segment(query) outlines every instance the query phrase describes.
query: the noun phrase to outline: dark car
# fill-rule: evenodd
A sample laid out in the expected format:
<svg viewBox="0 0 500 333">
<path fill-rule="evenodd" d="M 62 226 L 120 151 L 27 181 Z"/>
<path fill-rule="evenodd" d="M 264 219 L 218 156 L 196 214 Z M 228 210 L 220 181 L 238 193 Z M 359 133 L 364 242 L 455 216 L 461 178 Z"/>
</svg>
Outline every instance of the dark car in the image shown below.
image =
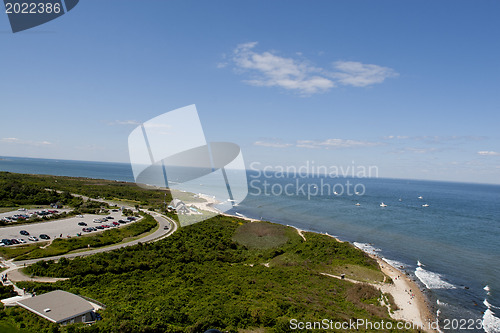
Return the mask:
<svg viewBox="0 0 500 333">
<path fill-rule="evenodd" d="M 105 228 L 101 225 L 102 226 L 97 226 L 96 229 L 100 229 L 101 230 Z"/>
<path fill-rule="evenodd" d="M 82 231 L 85 232 L 89 232 L 92 231 L 88 228 L 82 228 Z"/>
<path fill-rule="evenodd" d="M 10 239 L 2 239 L 2 243 L 4 243 L 6 245 L 12 245 L 12 243 Z"/>
<path fill-rule="evenodd" d="M 134 217 L 127 217 L 127 220 L 131 221 L 135 221 L 137 219 Z"/>
<path fill-rule="evenodd" d="M 45 234 L 41 234 L 39 237 L 42 239 L 47 240 L 51 238 L 49 236 Z"/>
<path fill-rule="evenodd" d="M 30 233 L 25 230 L 21 230 L 20 233 L 21 235 L 28 236 L 29 234 Z"/>
<path fill-rule="evenodd" d="M 109 219 L 113 219 L 115 218 L 111 216 L 107 216 L 109 217 L 105 217 L 109 220 Z"/>
<path fill-rule="evenodd" d="M 20 244 L 20 242 L 16 239 L 11 239 L 11 243 L 14 245 Z"/>
<path fill-rule="evenodd" d="M 79 222 L 78 225 L 81 226 L 86 226 L 88 225 L 84 222 Z"/>
<path fill-rule="evenodd" d="M 121 220 L 119 220 L 118 223 L 123 224 L 127 223 L 127 221 Z"/>
</svg>

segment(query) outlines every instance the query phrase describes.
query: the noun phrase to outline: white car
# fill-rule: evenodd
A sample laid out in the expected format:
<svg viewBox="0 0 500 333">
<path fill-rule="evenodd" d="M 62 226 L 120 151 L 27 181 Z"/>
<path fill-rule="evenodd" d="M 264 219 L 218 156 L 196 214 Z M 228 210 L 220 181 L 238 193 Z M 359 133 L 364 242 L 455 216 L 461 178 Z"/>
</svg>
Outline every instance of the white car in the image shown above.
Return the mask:
<svg viewBox="0 0 500 333">
<path fill-rule="evenodd" d="M 22 244 L 25 244 L 26 242 L 24 239 L 20 238 L 16 240 L 18 241 L 18 242 Z"/>
<path fill-rule="evenodd" d="M 28 240 L 32 241 L 36 241 L 35 242 L 39 240 L 38 238 L 34 236 L 30 236 L 29 238 L 28 236 Z"/>
<path fill-rule="evenodd" d="M 85 217 L 82 215 L 77 215 L 76 217 L 81 218 Z"/>
</svg>

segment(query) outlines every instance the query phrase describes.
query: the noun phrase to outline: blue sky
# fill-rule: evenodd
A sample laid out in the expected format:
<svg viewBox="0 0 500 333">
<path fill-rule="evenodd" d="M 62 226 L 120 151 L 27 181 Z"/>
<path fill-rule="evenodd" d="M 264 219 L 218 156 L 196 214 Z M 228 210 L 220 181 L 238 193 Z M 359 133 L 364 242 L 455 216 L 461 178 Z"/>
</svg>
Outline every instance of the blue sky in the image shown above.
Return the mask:
<svg viewBox="0 0 500 333">
<path fill-rule="evenodd" d="M 475 182 L 500 183 L 500 46 L 498 42 L 500 3 L 496 1 L 246 1 L 192 1 L 86 0 L 65 15 L 42 26 L 12 35 L 6 14 L 0 15 L 1 64 L 0 89 L 2 121 L 0 125 L 0 155 L 100 161 L 128 162 L 127 137 L 138 124 L 170 110 L 196 103 L 208 141 L 230 141 L 241 145 L 246 163 L 259 162 L 261 166 L 300 165 L 313 161 L 316 165 L 337 166 L 350 165 L 377 166 L 381 177 L 428 179 Z"/>
</svg>

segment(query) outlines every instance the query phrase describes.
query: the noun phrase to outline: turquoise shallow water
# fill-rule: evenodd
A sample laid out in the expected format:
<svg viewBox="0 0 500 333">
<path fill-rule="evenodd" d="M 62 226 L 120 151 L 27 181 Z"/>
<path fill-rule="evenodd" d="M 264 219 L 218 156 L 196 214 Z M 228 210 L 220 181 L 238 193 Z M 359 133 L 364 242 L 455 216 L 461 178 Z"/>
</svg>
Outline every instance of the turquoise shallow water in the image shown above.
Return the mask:
<svg viewBox="0 0 500 333">
<path fill-rule="evenodd" d="M 450 319 L 478 320 L 486 325 L 485 329 L 451 329 L 445 331 L 500 332 L 500 235 L 500 186 L 475 184 L 387 179 L 356 179 L 309 177 L 260 177 L 255 173 L 249 173 L 249 196 L 231 211 L 248 216 L 296 226 L 308 230 L 327 233 L 352 242 L 359 247 L 376 253 L 394 265 L 400 266 L 421 284 L 439 316 L 442 325 Z M 10 158 L 4 158 L 0 163 L 0 170 L 22 173 L 48 174 L 134 181 L 129 164 Z M 288 195 L 279 192 L 288 186 Z M 351 185 L 351 192 L 347 193 L 347 180 Z M 295 191 L 303 185 L 305 192 Z M 358 195 L 354 189 L 355 184 L 363 185 L 357 187 Z M 205 183 L 207 189 L 215 184 Z M 333 193 L 335 184 L 343 185 L 335 187 L 337 195 Z M 388 207 L 379 207 L 383 201 Z"/>
</svg>

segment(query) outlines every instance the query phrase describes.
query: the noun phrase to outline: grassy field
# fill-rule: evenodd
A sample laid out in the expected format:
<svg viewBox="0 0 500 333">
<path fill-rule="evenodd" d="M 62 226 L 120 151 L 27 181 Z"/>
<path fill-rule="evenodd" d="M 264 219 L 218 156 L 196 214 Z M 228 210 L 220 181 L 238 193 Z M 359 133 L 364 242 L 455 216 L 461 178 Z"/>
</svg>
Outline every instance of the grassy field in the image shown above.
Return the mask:
<svg viewBox="0 0 500 333">
<path fill-rule="evenodd" d="M 237 230 L 232 239 L 249 248 L 256 249 L 267 249 L 277 247 L 286 243 L 289 240 L 291 232 L 293 235 L 293 230 L 278 224 L 273 224 L 266 222 L 257 222 L 253 223 L 248 223 L 241 225 Z"/>
</svg>

